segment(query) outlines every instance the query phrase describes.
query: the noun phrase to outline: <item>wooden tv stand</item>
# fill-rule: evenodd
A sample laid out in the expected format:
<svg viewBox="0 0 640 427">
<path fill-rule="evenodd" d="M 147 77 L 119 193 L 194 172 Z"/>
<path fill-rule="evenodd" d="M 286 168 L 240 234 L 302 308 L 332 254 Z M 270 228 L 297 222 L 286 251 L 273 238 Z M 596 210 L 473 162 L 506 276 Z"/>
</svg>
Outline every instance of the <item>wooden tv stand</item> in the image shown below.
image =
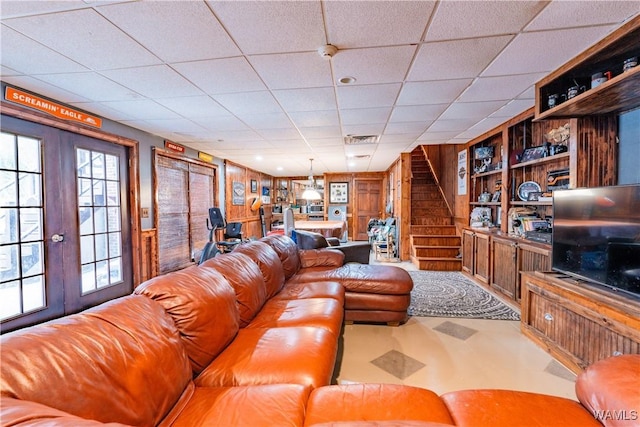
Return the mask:
<svg viewBox="0 0 640 427">
<path fill-rule="evenodd" d="M 633 353 L 640 353 L 640 298 L 627 297 L 560 273 L 558 272 L 522 272 L 521 283 L 521 329 L 523 333 L 576 373 L 598 360 L 615 355 Z"/>
</svg>

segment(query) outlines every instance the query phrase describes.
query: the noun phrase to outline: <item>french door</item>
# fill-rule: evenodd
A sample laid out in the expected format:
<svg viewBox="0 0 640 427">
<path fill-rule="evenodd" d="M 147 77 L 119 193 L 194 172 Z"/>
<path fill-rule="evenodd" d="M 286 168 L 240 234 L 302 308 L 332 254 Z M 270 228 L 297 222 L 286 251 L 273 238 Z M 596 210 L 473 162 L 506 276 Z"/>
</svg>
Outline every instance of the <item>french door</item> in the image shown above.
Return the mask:
<svg viewBox="0 0 640 427">
<path fill-rule="evenodd" d="M 129 214 L 128 149 L 124 146 L 2 115 L 0 162 L 0 314 L 3 332 L 75 312 L 131 292 L 133 288 L 131 237 Z"/>
</svg>

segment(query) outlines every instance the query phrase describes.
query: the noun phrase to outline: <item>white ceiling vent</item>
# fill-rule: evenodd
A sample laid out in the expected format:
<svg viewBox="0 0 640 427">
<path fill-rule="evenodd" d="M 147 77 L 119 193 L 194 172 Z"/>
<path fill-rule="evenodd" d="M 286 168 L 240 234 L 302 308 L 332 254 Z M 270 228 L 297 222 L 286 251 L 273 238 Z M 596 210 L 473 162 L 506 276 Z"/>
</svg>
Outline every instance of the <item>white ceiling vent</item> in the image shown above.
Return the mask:
<svg viewBox="0 0 640 427">
<path fill-rule="evenodd" d="M 378 143 L 380 136 L 378 135 L 348 135 L 344 137 L 345 145 L 355 145 L 374 144 Z"/>
</svg>

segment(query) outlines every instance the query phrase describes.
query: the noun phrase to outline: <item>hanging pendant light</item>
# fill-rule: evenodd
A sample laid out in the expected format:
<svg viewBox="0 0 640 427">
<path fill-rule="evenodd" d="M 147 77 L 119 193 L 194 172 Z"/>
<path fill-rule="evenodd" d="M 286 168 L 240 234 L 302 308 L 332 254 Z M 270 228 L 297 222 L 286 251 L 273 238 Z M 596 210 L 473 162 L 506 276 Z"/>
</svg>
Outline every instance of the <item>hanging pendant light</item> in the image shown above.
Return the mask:
<svg viewBox="0 0 640 427">
<path fill-rule="evenodd" d="M 311 157 L 310 162 L 310 171 L 308 179 L 311 181 L 311 185 L 306 188 L 302 194 L 302 199 L 311 200 L 320 200 L 322 197 L 316 188 L 315 178 L 314 180 L 312 165 L 313 160 Z"/>
</svg>

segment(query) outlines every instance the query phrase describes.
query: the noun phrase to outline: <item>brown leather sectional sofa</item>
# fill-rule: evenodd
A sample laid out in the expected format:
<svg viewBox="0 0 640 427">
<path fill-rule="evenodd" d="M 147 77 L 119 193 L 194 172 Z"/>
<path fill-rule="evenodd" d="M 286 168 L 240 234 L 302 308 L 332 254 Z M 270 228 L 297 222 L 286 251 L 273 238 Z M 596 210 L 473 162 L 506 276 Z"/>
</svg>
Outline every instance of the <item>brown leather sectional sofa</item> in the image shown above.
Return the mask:
<svg viewBox="0 0 640 427">
<path fill-rule="evenodd" d="M 216 257 L 201 265 L 152 279 L 139 286 L 133 294 L 54 321 L 6 334 L 1 337 L 0 394 L 0 423 L 4 426 L 24 425 L 81 426 L 105 425 L 228 426 L 313 426 L 324 425 L 380 426 L 384 425 L 431 426 L 447 425 L 478 426 L 534 425 L 545 426 L 601 426 L 593 414 L 598 413 L 608 427 L 638 425 L 638 385 L 640 356 L 621 356 L 596 363 L 578 378 L 577 391 L 582 404 L 568 399 L 523 392 L 498 390 L 470 390 L 438 395 L 425 389 L 387 384 L 330 385 L 343 323 L 344 285 L 327 277 L 344 277 L 333 272 L 341 269 L 342 253 L 330 250 L 298 251 L 293 242 L 284 236 L 272 236 L 241 246 L 232 253 Z M 311 280 L 322 271 L 333 273 L 321 280 Z M 620 413 L 630 420 L 619 422 Z"/>
</svg>

